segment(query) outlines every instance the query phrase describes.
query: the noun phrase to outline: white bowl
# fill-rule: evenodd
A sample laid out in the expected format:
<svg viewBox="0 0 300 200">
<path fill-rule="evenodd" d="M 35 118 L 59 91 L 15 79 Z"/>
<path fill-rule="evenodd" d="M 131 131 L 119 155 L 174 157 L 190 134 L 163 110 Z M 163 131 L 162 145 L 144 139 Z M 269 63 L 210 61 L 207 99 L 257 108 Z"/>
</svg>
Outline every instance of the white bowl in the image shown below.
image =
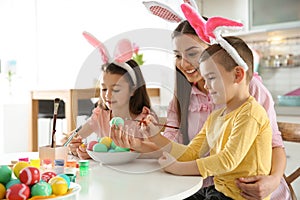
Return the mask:
<svg viewBox="0 0 300 200">
<path fill-rule="evenodd" d="M 87 152 L 94 161 L 100 162 L 104 164 L 121 164 L 130 162 L 136 159 L 140 154 L 141 153 L 131 151 L 123 152 L 96 152 L 87 150 Z"/>
</svg>

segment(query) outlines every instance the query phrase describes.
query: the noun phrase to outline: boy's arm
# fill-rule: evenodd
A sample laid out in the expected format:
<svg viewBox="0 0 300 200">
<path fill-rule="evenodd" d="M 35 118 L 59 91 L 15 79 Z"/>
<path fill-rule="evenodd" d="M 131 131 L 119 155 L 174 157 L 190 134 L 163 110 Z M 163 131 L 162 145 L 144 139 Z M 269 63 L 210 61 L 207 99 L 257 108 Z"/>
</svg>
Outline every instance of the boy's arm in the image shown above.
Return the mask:
<svg viewBox="0 0 300 200">
<path fill-rule="evenodd" d="M 197 164 L 201 175 L 205 178 L 208 176 L 222 174 L 234 170 L 243 160 L 256 139 L 259 132 L 259 125 L 255 119 L 246 114 L 243 114 L 236 118 L 234 122 L 235 125 L 229 130 L 227 131 L 231 131 L 223 134 L 230 134 L 227 142 L 226 142 L 225 146 L 221 151 L 214 155 L 204 158 L 197 160 Z M 270 154 L 271 152 L 271 139 L 269 142 L 260 140 L 262 143 L 263 141 L 265 146 L 270 145 Z M 261 143 L 256 145 L 262 145 Z M 269 133 L 271 134 L 271 130 Z M 267 162 L 267 160 L 264 161 Z"/>
</svg>

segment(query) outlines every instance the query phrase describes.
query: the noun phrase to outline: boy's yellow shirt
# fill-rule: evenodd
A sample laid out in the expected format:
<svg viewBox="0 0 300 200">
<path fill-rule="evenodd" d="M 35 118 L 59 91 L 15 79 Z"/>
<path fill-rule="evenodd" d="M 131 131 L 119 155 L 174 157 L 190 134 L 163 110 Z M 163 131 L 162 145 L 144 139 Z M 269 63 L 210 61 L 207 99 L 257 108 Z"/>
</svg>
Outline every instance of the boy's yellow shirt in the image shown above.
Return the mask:
<svg viewBox="0 0 300 200">
<path fill-rule="evenodd" d="M 214 111 L 208 118 L 202 129 L 187 147 L 173 142 L 171 153 L 174 156 L 180 161 L 185 161 L 196 160 L 199 171 L 202 177 L 214 176 L 215 188 L 227 196 L 236 199 L 243 199 L 235 183 L 236 178 L 260 175 L 267 175 L 270 173 L 272 152 L 272 131 L 267 114 L 263 108 L 251 95 L 246 102 L 234 111 L 222 116 L 224 109 Z M 207 151 L 210 146 L 210 157 L 200 158 Z"/>
</svg>

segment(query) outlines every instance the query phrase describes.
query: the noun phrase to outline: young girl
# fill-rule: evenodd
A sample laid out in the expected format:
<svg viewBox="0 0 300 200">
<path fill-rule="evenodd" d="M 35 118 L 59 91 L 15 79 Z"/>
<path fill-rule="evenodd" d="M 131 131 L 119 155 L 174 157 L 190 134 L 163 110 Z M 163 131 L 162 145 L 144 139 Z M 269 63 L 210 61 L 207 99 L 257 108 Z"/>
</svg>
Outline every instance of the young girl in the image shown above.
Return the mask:
<svg viewBox="0 0 300 200">
<path fill-rule="evenodd" d="M 135 61 L 131 59 L 132 55 L 131 43 L 127 40 L 121 40 L 117 46 L 118 54 L 116 55 L 114 60 L 110 61 L 105 49 L 103 45 L 91 35 L 85 32 L 84 35 L 88 40 L 92 44 L 99 49 L 103 60 L 105 64 L 102 65 L 102 72 L 100 80 L 100 99 L 97 106 L 93 111 L 93 113 L 89 120 L 84 124 L 78 133 L 78 137 L 73 139 L 69 146 L 72 154 L 77 155 L 82 159 L 86 159 L 90 156 L 86 153 L 86 148 L 81 146 L 82 140 L 94 132 L 99 136 L 97 137 L 109 136 L 110 130 L 109 121 L 116 116 L 121 117 L 124 119 L 141 119 L 150 114 L 155 115 L 150 110 L 150 100 L 146 90 L 145 81 L 138 65 Z M 128 125 L 132 122 L 126 120 L 124 124 Z M 123 59 L 122 54 L 126 55 Z"/>
</svg>

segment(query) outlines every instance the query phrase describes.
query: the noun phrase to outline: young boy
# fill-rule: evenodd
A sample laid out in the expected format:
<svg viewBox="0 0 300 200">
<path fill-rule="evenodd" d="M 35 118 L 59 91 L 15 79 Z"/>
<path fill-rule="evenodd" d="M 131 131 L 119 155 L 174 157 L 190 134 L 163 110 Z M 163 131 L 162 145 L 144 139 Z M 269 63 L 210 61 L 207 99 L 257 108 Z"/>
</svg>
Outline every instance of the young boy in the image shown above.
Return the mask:
<svg viewBox="0 0 300 200">
<path fill-rule="evenodd" d="M 269 174 L 271 167 L 271 145 L 272 133 L 268 117 L 264 109 L 249 93 L 249 81 L 251 80 L 253 72 L 253 58 L 251 50 L 248 47 L 241 39 L 234 37 L 223 37 L 237 52 L 247 65 L 249 69 L 238 65 L 230 55 L 220 45 L 216 44 L 209 47 L 202 54 L 200 60 L 200 71 L 204 78 L 206 83 L 205 87 L 209 92 L 215 104 L 225 104 L 224 108 L 212 112 L 199 134 L 192 140 L 188 146 L 175 143 L 165 138 L 161 134 L 157 134 L 157 129 L 151 122 L 149 125 L 152 136 L 148 138 L 165 151 L 159 162 L 166 172 L 178 175 L 201 175 L 204 179 L 208 176 L 214 176 L 214 185 L 200 190 L 188 199 L 243 199 L 235 182 L 237 178 L 258 175 L 265 175 Z M 129 138 L 128 144 L 138 150 L 144 152 L 147 145 L 133 138 Z M 210 149 L 210 157 L 201 158 L 201 155 Z M 152 121 L 151 116 L 148 120 Z"/>
</svg>

